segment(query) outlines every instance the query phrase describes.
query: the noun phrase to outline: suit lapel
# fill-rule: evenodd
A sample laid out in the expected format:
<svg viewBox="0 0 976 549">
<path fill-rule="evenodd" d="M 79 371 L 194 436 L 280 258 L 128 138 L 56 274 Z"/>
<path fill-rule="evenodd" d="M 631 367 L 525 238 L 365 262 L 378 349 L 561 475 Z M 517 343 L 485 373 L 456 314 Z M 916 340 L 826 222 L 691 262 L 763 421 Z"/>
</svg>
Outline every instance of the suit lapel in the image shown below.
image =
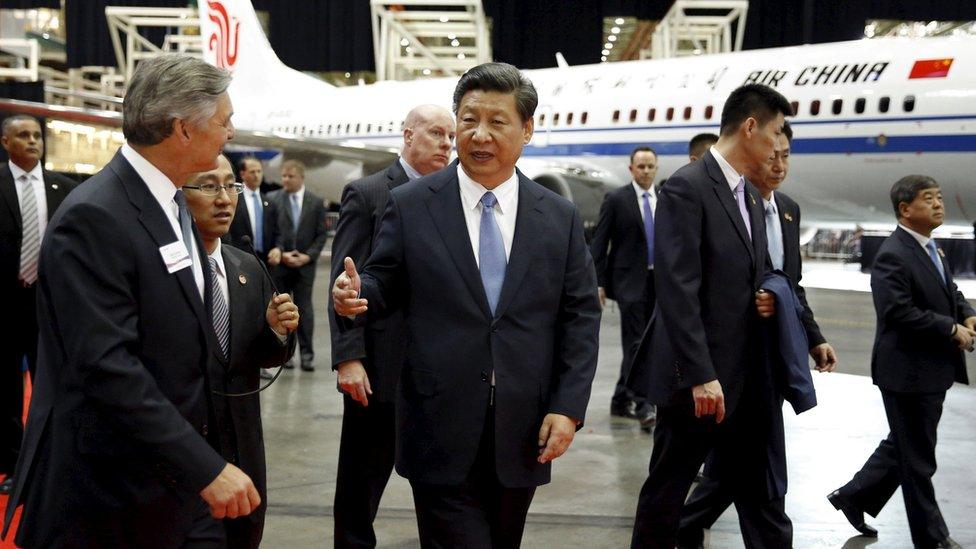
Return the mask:
<svg viewBox="0 0 976 549">
<path fill-rule="evenodd" d="M 243 333 L 244 329 L 244 322 L 247 317 L 244 309 L 245 301 L 241 266 L 238 258 L 227 252 L 226 247 L 222 247 L 222 255 L 226 272 L 228 289 L 230 324 L 229 345 L 229 361 L 227 366 L 236 362 L 237 355 L 247 350 L 235 344 L 235 335 Z"/>
<path fill-rule="evenodd" d="M 445 168 L 453 171 L 429 185 L 432 193 L 426 201 L 428 211 L 459 273 L 472 296 L 487 317 L 492 317 L 470 241 L 460 196 L 459 183 L 456 172 L 456 161 Z"/>
<path fill-rule="evenodd" d="M 496 311 L 495 317 L 499 318 L 504 314 L 517 292 L 523 279 L 536 255 L 535 251 L 542 236 L 546 232 L 545 223 L 541 202 L 544 196 L 542 192 L 529 186 L 525 177 L 519 174 L 518 202 L 514 237 L 504 280 Z"/>
<path fill-rule="evenodd" d="M 747 229 L 742 218 L 734 193 L 730 189 L 727 181 L 720 167 L 710 152 L 701 158 L 705 163 L 706 170 L 714 184 L 714 191 L 719 202 L 726 212 L 737 232 L 740 240 L 749 253 L 751 258 L 755 256 L 751 240 Z M 747 195 L 747 208 L 749 201 Z"/>
<path fill-rule="evenodd" d="M 409 181 L 409 178 L 400 164 L 399 156 L 397 160 L 386 170 L 387 185 L 390 190 L 394 189 L 400 185 Z"/>
<path fill-rule="evenodd" d="M 53 182 L 54 179 L 49 171 L 42 170 L 42 175 L 44 182 L 48 221 L 52 218 L 64 197 L 66 189 L 62 189 L 60 184 Z"/>
<path fill-rule="evenodd" d="M 639 204 L 635 199 L 636 195 L 633 188 L 633 182 L 624 187 L 628 190 L 619 197 L 624 201 L 624 210 L 631 218 L 631 223 L 635 224 L 638 228 L 646 243 L 646 235 L 644 230 L 643 219 Z"/>
<path fill-rule="evenodd" d="M 8 165 L 5 162 L 0 169 L 0 194 L 7 206 L 17 226 L 22 228 L 22 221 L 19 203 L 14 179 Z"/>
<path fill-rule="evenodd" d="M 913 236 L 899 227 L 895 230 L 903 244 L 909 248 L 916 257 L 917 261 L 924 265 L 924 269 L 933 277 L 935 282 L 939 284 L 945 293 L 949 294 L 948 283 L 939 273 L 928 254 Z M 948 273 L 948 267 L 945 261 L 940 258 L 945 272 Z"/>
</svg>

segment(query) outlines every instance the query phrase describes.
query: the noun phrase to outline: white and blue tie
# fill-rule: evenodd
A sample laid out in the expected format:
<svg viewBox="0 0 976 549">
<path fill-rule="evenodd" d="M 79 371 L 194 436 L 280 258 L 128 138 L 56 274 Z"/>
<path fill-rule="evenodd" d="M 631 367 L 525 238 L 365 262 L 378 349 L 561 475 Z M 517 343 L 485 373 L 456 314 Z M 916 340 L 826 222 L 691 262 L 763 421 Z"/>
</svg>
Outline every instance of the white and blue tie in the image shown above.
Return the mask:
<svg viewBox="0 0 976 549">
<path fill-rule="evenodd" d="M 505 250 L 501 232 L 495 220 L 494 209 L 497 200 L 493 193 L 489 191 L 484 194 L 480 201 L 483 207 L 479 235 L 479 266 L 482 280 L 492 315 L 495 313 L 504 280 L 507 263 Z"/>
</svg>

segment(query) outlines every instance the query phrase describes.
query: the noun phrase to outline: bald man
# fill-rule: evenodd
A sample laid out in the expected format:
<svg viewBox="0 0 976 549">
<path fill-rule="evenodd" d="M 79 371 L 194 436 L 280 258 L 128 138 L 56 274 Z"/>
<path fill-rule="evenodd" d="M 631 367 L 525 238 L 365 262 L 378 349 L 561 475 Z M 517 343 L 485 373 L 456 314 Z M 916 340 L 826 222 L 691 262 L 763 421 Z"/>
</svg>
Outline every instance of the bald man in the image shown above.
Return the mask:
<svg viewBox="0 0 976 549">
<path fill-rule="evenodd" d="M 397 382 L 403 359 L 405 329 L 402 314 L 397 312 L 390 317 L 341 333 L 330 301 L 333 369 L 337 370 L 339 390 L 343 392 L 344 409 L 334 510 L 334 547 L 375 547 L 376 539 L 372 524 L 383 492 L 394 465 L 395 435 L 394 399 Z M 358 266 L 364 264 L 372 252 L 375 238 L 392 189 L 441 169 L 448 164 L 455 135 L 455 123 L 452 114 L 445 107 L 423 105 L 412 109 L 405 119 L 401 156 L 386 169 L 347 185 L 343 192 L 340 215 L 332 250 L 332 258 L 352 257 Z M 343 262 L 333 260 L 332 281 L 342 272 Z"/>
</svg>

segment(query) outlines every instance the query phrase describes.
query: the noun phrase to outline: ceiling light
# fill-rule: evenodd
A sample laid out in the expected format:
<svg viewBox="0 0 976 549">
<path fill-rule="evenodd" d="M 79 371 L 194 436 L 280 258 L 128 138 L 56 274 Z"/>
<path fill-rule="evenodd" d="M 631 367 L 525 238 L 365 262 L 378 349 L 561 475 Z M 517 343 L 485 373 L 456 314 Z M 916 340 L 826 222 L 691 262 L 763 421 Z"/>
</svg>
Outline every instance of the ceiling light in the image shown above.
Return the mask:
<svg viewBox="0 0 976 549">
<path fill-rule="evenodd" d="M 615 26 L 611 28 L 610 32 L 614 34 L 616 34 L 620 32 L 620 27 L 616 26 Z"/>
<path fill-rule="evenodd" d="M 459 47 L 460 43 L 457 39 L 453 39 L 455 40 L 452 40 L 451 45 L 454 47 Z"/>
<path fill-rule="evenodd" d="M 462 60 L 466 58 L 466 55 L 463 53 L 458 53 L 457 55 L 457 59 Z"/>
<path fill-rule="evenodd" d="M 604 44 L 604 48 L 607 49 L 612 49 L 614 45 L 613 44 L 613 43 L 608 42 Z"/>
<path fill-rule="evenodd" d="M 625 20 L 622 18 L 616 18 L 615 20 L 615 24 L 617 25 L 621 25 L 624 24 Z"/>
<path fill-rule="evenodd" d="M 406 38 L 402 38 L 400 41 L 400 45 L 404 47 L 409 46 L 410 43 L 408 39 Z"/>
<path fill-rule="evenodd" d="M 425 75 L 429 75 L 431 74 L 431 70 L 428 68 L 426 68 L 421 72 Z"/>
<path fill-rule="evenodd" d="M 453 40 L 457 37 L 456 36 L 454 33 L 449 33 L 447 36 L 448 39 Z"/>
<path fill-rule="evenodd" d="M 617 36 L 615 35 L 611 35 L 609 36 L 608 37 L 608 41 L 613 42 L 617 40 Z"/>
<path fill-rule="evenodd" d="M 606 56 L 602 56 L 601 59 L 602 62 L 606 62 L 607 61 L 607 57 Z"/>
<path fill-rule="evenodd" d="M 606 56 L 610 54 L 610 50 L 606 49 L 604 49 L 601 51 L 601 55 Z"/>
<path fill-rule="evenodd" d="M 351 77 L 351 73 L 350 72 L 346 72 L 345 74 L 345 78 L 349 78 Z"/>
<path fill-rule="evenodd" d="M 447 16 L 442 16 L 438 19 L 443 23 L 447 23 L 449 21 L 449 17 Z"/>
</svg>

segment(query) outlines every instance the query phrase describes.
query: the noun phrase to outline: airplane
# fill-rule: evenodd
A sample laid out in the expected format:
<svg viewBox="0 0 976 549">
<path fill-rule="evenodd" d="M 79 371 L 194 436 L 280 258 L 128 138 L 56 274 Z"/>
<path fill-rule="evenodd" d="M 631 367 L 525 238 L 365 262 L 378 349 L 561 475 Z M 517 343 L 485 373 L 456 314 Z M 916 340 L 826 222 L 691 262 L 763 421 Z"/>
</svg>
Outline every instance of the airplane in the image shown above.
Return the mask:
<svg viewBox="0 0 976 549">
<path fill-rule="evenodd" d="M 698 132 L 718 132 L 722 106 L 730 91 L 752 81 L 772 86 L 790 100 L 795 112 L 790 176 L 782 188 L 804 207 L 804 227 L 893 228 L 894 222 L 888 192 L 893 182 L 910 173 L 928 174 L 939 182 L 946 201 L 946 230 L 967 231 L 976 215 L 976 194 L 971 183 L 976 135 L 976 38 L 960 36 L 944 38 L 884 38 L 667 59 L 593 64 L 523 71 L 540 93 L 533 137 L 518 164 L 524 174 L 576 203 L 588 227 L 595 223 L 602 196 L 610 186 L 628 183 L 628 155 L 635 146 L 649 145 L 659 154 L 661 179 L 687 162 L 687 142 Z M 201 33 L 205 60 L 232 71 L 231 95 L 237 132 L 233 143 L 246 149 L 275 149 L 309 163 L 308 186 L 325 198 L 336 202 L 346 182 L 379 169 L 391 162 L 402 141 L 402 120 L 412 106 L 434 102 L 449 108 L 456 78 L 435 78 L 406 82 L 387 82 L 338 88 L 285 66 L 272 50 L 249 0 L 206 0 L 201 3 Z"/>
</svg>

